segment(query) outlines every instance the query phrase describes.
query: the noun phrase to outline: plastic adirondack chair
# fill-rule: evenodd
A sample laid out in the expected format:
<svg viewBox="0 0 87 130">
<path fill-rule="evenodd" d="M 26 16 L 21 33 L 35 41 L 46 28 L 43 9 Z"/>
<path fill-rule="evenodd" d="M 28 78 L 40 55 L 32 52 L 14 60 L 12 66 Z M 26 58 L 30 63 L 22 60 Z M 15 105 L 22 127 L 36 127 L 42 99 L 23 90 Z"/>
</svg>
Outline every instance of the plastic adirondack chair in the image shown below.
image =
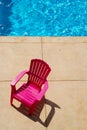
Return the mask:
<svg viewBox="0 0 87 130">
<path fill-rule="evenodd" d="M 45 93 L 48 88 L 48 83 L 46 79 L 48 75 L 51 70 L 48 64 L 44 61 L 40 59 L 32 59 L 31 61 L 30 68 L 29 70 L 25 70 L 20 73 L 11 83 L 11 93 L 10 104 L 13 105 L 13 99 L 15 99 L 19 101 L 23 104 L 24 104 L 30 108 L 29 115 L 32 115 L 34 110 L 34 109 L 41 100 L 45 94 Z M 26 74 L 28 75 L 28 78 L 27 83 L 23 83 L 17 90 L 16 86 L 17 82 Z M 43 87 L 41 86 L 44 85 Z"/>
</svg>

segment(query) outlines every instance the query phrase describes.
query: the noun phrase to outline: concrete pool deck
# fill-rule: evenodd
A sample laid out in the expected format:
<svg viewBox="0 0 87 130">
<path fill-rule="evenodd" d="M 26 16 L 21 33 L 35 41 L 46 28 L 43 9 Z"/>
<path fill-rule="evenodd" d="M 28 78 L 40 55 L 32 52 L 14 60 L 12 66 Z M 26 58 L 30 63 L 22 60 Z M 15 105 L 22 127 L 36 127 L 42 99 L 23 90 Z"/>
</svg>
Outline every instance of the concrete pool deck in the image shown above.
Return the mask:
<svg viewBox="0 0 87 130">
<path fill-rule="evenodd" d="M 0 92 L 0 129 L 3 130 L 58 130 L 87 130 L 87 37 L 0 37 Z M 50 66 L 52 70 L 48 78 L 49 84 L 49 88 L 45 96 L 44 104 L 42 103 L 44 105 L 37 115 L 34 114 L 32 117 L 29 117 L 27 111 L 24 106 L 20 106 L 17 110 L 13 107 L 10 106 L 10 101 L 9 103 L 11 90 L 10 83 L 12 79 L 14 79 L 17 74 L 21 71 L 29 68 L 29 63 L 32 58 L 40 58 L 46 61 Z M 20 83 L 24 81 L 25 81 L 26 77 L 24 77 Z M 14 104 L 18 105 L 18 102 L 14 102 Z"/>
</svg>

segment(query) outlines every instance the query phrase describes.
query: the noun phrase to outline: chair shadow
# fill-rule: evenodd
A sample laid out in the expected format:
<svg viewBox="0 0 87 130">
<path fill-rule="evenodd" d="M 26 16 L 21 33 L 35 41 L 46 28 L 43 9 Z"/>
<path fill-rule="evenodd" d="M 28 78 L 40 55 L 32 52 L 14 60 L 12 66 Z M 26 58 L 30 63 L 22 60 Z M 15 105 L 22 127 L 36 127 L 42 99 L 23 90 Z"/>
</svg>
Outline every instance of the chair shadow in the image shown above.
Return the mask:
<svg viewBox="0 0 87 130">
<path fill-rule="evenodd" d="M 43 126 L 48 127 L 55 113 L 55 108 L 61 109 L 61 107 L 55 103 L 45 98 L 44 97 L 35 109 L 34 112 L 32 116 L 29 116 L 29 108 L 22 104 L 18 107 L 17 107 L 13 105 L 14 108 L 18 111 L 23 114 L 30 119 L 36 122 L 37 121 L 43 125 Z M 45 104 L 46 106 L 46 104 L 50 106 L 51 108 L 50 112 L 45 114 L 47 115 L 47 116 L 44 122 L 40 119 L 40 115 L 42 110 L 44 106 Z"/>
</svg>

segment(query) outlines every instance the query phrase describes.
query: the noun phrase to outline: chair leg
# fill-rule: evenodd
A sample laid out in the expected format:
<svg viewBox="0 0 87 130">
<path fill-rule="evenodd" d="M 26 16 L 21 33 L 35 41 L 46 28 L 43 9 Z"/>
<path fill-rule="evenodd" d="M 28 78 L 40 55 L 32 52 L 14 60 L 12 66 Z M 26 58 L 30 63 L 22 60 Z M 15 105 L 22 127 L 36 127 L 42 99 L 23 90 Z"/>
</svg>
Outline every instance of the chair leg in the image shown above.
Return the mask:
<svg viewBox="0 0 87 130">
<path fill-rule="evenodd" d="M 29 113 L 29 114 L 31 117 L 35 109 L 36 105 L 36 103 L 34 103 L 31 107 Z"/>
<path fill-rule="evenodd" d="M 30 116 L 32 116 L 34 109 L 34 107 L 31 107 L 29 113 Z"/>
<path fill-rule="evenodd" d="M 11 93 L 10 102 L 11 106 L 13 102 L 13 95 L 16 90 L 14 85 L 14 88 L 12 85 L 11 87 Z"/>
<path fill-rule="evenodd" d="M 39 102 L 35 102 L 31 107 L 29 113 L 29 114 L 31 117 L 33 113 L 38 103 Z"/>
</svg>

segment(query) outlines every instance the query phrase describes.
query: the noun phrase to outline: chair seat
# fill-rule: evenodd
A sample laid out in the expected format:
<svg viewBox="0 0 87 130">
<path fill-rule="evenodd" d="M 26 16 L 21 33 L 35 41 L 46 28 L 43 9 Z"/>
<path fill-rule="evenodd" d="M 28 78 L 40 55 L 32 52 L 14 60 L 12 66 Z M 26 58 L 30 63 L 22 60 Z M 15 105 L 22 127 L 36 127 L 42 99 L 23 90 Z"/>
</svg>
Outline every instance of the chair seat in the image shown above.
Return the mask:
<svg viewBox="0 0 87 130">
<path fill-rule="evenodd" d="M 17 92 L 13 94 L 13 97 L 19 100 L 20 101 L 24 102 L 22 103 L 29 105 L 27 106 L 31 106 L 33 104 L 35 104 L 33 103 L 37 100 L 36 99 L 37 94 L 38 96 L 39 90 L 34 84 L 30 84 L 28 85 L 24 84 L 16 91 Z"/>
</svg>

